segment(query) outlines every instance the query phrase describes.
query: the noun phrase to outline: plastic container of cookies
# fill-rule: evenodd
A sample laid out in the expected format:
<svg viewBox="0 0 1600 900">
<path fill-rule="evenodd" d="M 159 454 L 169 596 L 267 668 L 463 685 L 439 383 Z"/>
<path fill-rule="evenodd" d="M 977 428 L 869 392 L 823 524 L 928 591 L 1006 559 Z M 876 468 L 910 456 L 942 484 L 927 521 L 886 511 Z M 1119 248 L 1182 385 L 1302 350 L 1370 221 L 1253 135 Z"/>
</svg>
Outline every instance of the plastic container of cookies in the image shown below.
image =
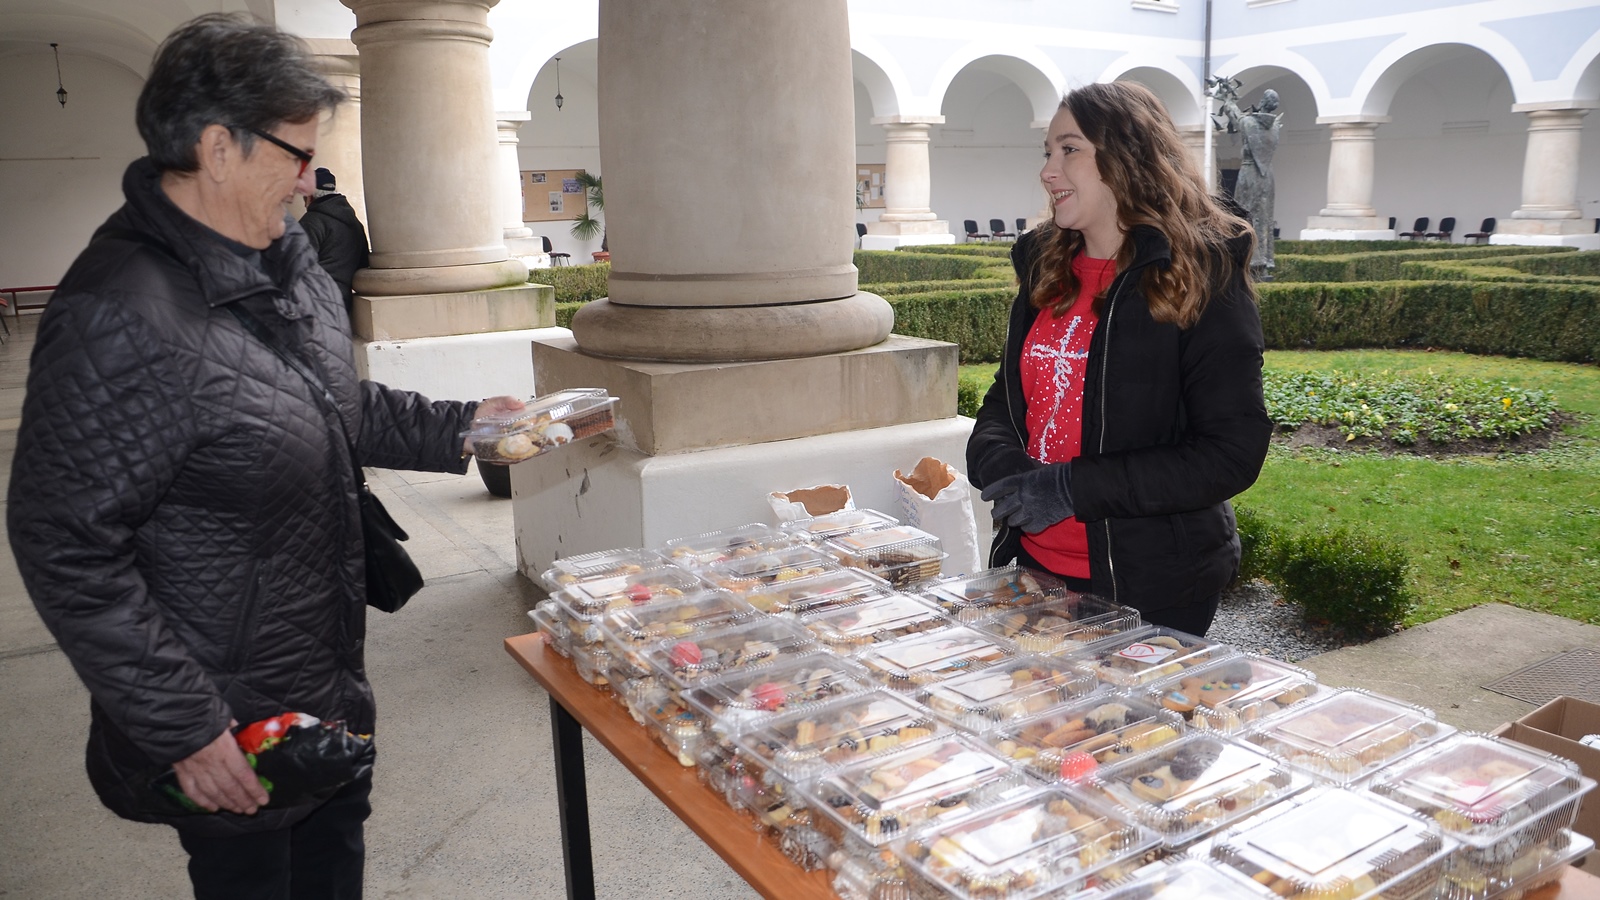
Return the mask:
<svg viewBox="0 0 1600 900">
<path fill-rule="evenodd" d="M 1033 773 L 1047 780 L 1076 781 L 1098 768 L 1133 759 L 1155 751 L 1181 737 L 1187 730 L 1181 717 L 1152 703 L 1147 698 L 1114 692 L 1107 694 L 1096 694 L 1015 723 L 986 735 L 987 741 L 1003 755 L 1024 765 Z"/>
<path fill-rule="evenodd" d="M 1220 867 L 1203 858 L 1179 857 L 1169 862 L 1147 867 L 1093 895 L 1099 900 L 1187 900 L 1267 900 L 1274 896 L 1261 885 L 1246 879 L 1231 870 Z"/>
<path fill-rule="evenodd" d="M 883 578 L 896 588 L 904 588 L 939 576 L 943 560 L 946 556 L 939 538 L 927 532 L 908 526 L 901 525 L 876 530 L 857 532 L 834 537 L 822 542 L 821 547 L 846 566 L 870 572 Z"/>
<path fill-rule="evenodd" d="M 1059 654 L 1083 649 L 1134 630 L 1143 625 L 1138 612 L 1094 596 L 1067 592 L 1064 597 L 1015 608 L 982 608 L 984 613 L 971 622 L 974 627 L 1012 641 L 1023 652 Z"/>
<path fill-rule="evenodd" d="M 912 635 L 872 646 L 859 652 L 857 658 L 875 678 L 889 687 L 903 691 L 915 691 L 945 678 L 985 667 L 1016 655 L 1010 645 L 993 636 L 962 626 L 949 627 Z"/>
<path fill-rule="evenodd" d="M 857 569 L 841 568 L 825 573 L 784 582 L 776 582 L 745 593 L 744 598 L 760 611 L 776 615 L 794 616 L 817 612 L 838 605 L 846 605 L 865 599 L 889 596 L 895 591 L 882 579 Z"/>
<path fill-rule="evenodd" d="M 1003 660 L 978 671 L 957 675 L 932 684 L 917 694 L 916 699 L 940 717 L 960 728 L 974 732 L 991 731 L 1084 697 L 1104 688 L 1097 680 L 1052 658 L 1038 655 L 1021 655 Z"/>
<path fill-rule="evenodd" d="M 1158 834 L 1165 850 L 1176 851 L 1203 837 L 1306 788 L 1312 780 L 1254 746 L 1216 735 L 1192 732 L 1143 757 L 1096 770 L 1078 783 L 1086 791 L 1125 811 L 1133 819 Z"/>
<path fill-rule="evenodd" d="M 1139 688 L 1180 675 L 1189 669 L 1237 654 L 1234 648 L 1183 632 L 1159 626 L 1147 626 L 1066 656 L 1106 683 L 1122 688 Z"/>
<path fill-rule="evenodd" d="M 828 539 L 861 531 L 875 530 L 900 525 L 899 519 L 871 509 L 845 509 L 836 512 L 786 523 L 780 526 L 781 530 L 808 544 L 816 544 Z"/>
<path fill-rule="evenodd" d="M 922 742 L 829 772 L 801 785 L 801 791 L 813 813 L 813 822 L 818 831 L 848 854 L 862 856 L 930 822 L 999 800 L 1026 783 L 1018 769 L 972 738 L 960 734 Z"/>
<path fill-rule="evenodd" d="M 1458 898 L 1477 897 L 1512 886 L 1515 874 L 1527 867 L 1523 857 L 1540 855 L 1540 847 L 1573 825 L 1581 799 L 1596 783 L 1582 775 L 1575 763 L 1543 752 L 1482 735 L 1458 734 L 1379 772 L 1367 788 L 1431 819 L 1462 844 L 1450 863 L 1448 877 Z"/>
<path fill-rule="evenodd" d="M 1359 784 L 1383 767 L 1454 734 L 1455 728 L 1437 721 L 1433 711 L 1356 689 L 1331 690 L 1247 733 L 1248 740 L 1322 780 L 1341 785 Z"/>
<path fill-rule="evenodd" d="M 895 593 L 827 607 L 817 612 L 801 616 L 799 620 L 824 646 L 837 653 L 850 654 L 869 646 L 952 625 L 951 620 L 932 604 L 910 595 Z"/>
<path fill-rule="evenodd" d="M 816 643 L 811 633 L 792 621 L 763 616 L 749 622 L 726 626 L 680 639 L 668 638 L 643 653 L 644 661 L 655 677 L 672 688 L 685 689 L 713 679 L 751 668 L 766 668 L 790 658 L 813 652 Z"/>
<path fill-rule="evenodd" d="M 958 900 L 1023 900 L 1095 887 L 1130 874 L 1157 842 L 1155 836 L 1112 809 L 1058 787 L 1037 787 L 987 807 L 937 823 L 893 844 L 894 853 L 907 864 L 912 897 L 949 897 Z"/>
<path fill-rule="evenodd" d="M 1221 833 L 1210 845 L 1212 859 L 1269 888 L 1277 896 L 1288 898 L 1340 897 L 1348 900 L 1432 898 L 1438 895 L 1446 861 L 1456 844 L 1436 823 L 1411 814 L 1409 810 L 1371 794 L 1322 785 L 1299 794 Z"/>
<path fill-rule="evenodd" d="M 516 463 L 548 452 L 562 445 L 612 430 L 615 424 L 613 408 L 618 399 L 597 388 L 574 388 L 531 399 L 522 410 L 498 416 L 478 416 L 460 436 L 471 443 L 473 454 L 483 463 Z"/>
<path fill-rule="evenodd" d="M 666 565 L 666 560 L 655 551 L 626 548 L 602 551 L 558 559 L 540 577 L 541 584 L 552 593 L 559 592 L 578 583 L 632 574 Z"/>
<path fill-rule="evenodd" d="M 611 611 L 654 602 L 675 601 L 704 589 L 706 585 L 696 576 L 675 566 L 659 566 L 627 574 L 590 579 L 573 584 L 550 597 L 555 603 L 554 612 L 572 633 L 572 643 L 597 644 L 603 639 L 598 624 L 601 617 Z"/>
<path fill-rule="evenodd" d="M 774 584 L 780 584 L 837 570 L 841 567 L 832 557 L 810 546 L 795 545 L 722 561 L 708 566 L 700 573 L 704 579 L 720 588 L 741 594 L 748 594 Z"/>
<path fill-rule="evenodd" d="M 720 562 L 753 556 L 793 545 L 796 539 L 766 524 L 753 523 L 735 527 L 667 541 L 659 552 L 671 562 L 696 570 Z"/>
<path fill-rule="evenodd" d="M 1549 841 L 1539 845 L 1534 852 L 1520 858 L 1509 867 L 1507 886 L 1489 893 L 1484 900 L 1521 900 L 1530 893 L 1560 881 L 1566 873 L 1567 867 L 1576 864 L 1595 849 L 1594 841 L 1583 835 L 1570 831 L 1562 831 Z M 1445 890 L 1452 900 L 1461 895 L 1451 873 L 1447 869 Z"/>
<path fill-rule="evenodd" d="M 570 657 L 571 633 L 563 621 L 557 617 L 555 601 L 546 598 L 527 613 L 539 632 L 544 634 L 550 646 L 563 656 Z"/>
<path fill-rule="evenodd" d="M 1184 716 L 1194 730 L 1233 734 L 1266 721 L 1319 694 L 1322 690 L 1314 674 L 1306 670 L 1257 655 L 1247 654 L 1197 666 L 1177 676 L 1156 683 L 1150 690 L 1151 697 L 1161 705 Z"/>
<path fill-rule="evenodd" d="M 754 618 L 757 613 L 748 603 L 728 592 L 714 589 L 696 590 L 680 598 L 618 608 L 603 614 L 598 624 L 603 643 L 612 655 L 613 681 L 617 683 L 648 675 L 650 671 L 643 654 L 663 640 L 688 638 L 695 634 Z"/>
<path fill-rule="evenodd" d="M 1000 611 L 1028 607 L 1036 604 L 1065 599 L 1071 593 L 1062 581 L 1046 573 L 1013 565 L 978 572 L 970 575 L 949 577 L 920 587 L 918 592 L 931 599 L 962 622 L 976 622 L 987 618 Z"/>
</svg>

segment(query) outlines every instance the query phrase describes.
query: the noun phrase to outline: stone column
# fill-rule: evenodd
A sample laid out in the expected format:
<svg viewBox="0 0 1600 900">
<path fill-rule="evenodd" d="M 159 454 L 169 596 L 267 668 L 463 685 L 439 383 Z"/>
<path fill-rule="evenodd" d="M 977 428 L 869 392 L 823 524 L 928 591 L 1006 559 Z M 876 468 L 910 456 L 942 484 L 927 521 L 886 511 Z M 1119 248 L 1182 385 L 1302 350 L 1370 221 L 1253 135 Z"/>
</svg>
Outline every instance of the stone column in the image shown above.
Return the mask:
<svg viewBox="0 0 1600 900">
<path fill-rule="evenodd" d="M 364 79 L 362 130 L 369 235 L 372 243 L 371 267 L 358 274 L 354 287 L 358 294 L 384 296 L 473 291 L 523 284 L 528 276 L 525 264 L 509 258 L 504 243 L 488 50 L 492 35 L 486 20 L 493 0 L 340 0 L 355 12 L 358 24 L 351 37 L 359 49 Z"/>
<path fill-rule="evenodd" d="M 1582 121 L 1589 109 L 1578 107 L 1578 102 L 1567 102 L 1554 107 L 1550 104 L 1516 104 L 1512 110 L 1528 115 L 1528 137 L 1522 182 L 1522 205 L 1507 219 L 1502 219 L 1490 240 L 1494 243 L 1555 243 L 1584 245 L 1585 241 L 1595 241 L 1592 222 L 1584 217 L 1577 198 Z"/>
<path fill-rule="evenodd" d="M 850 350 L 881 342 L 892 328 L 892 311 L 880 297 L 858 293 L 854 264 L 853 97 L 845 0 L 794 3 L 777 0 L 605 0 L 599 12 L 599 130 L 611 263 L 610 298 L 583 306 L 572 323 L 576 341 L 585 352 L 612 357 L 677 361 L 716 361 L 787 358 Z"/>
<path fill-rule="evenodd" d="M 1308 217 L 1307 232 L 1326 231 L 1338 232 L 1334 237 L 1354 239 L 1393 237 L 1393 231 L 1388 228 L 1387 217 L 1380 217 L 1372 204 L 1375 169 L 1375 133 L 1378 126 L 1392 120 L 1388 117 L 1318 117 L 1318 124 L 1329 124 L 1331 142 L 1327 184 L 1327 205 L 1318 216 Z M 1324 236 L 1302 232 L 1303 239 Z"/>
<path fill-rule="evenodd" d="M 945 122 L 944 116 L 890 116 L 873 118 L 872 124 L 881 125 L 886 129 L 885 209 L 879 221 L 867 224 L 868 234 L 862 239 L 862 249 L 893 249 L 898 246 L 955 243 L 947 222 L 937 219 L 931 208 L 931 182 L 929 158 L 930 126 Z"/>
<path fill-rule="evenodd" d="M 1196 172 L 1201 174 L 1202 180 L 1205 169 L 1206 135 L 1205 125 L 1198 126 L 1178 126 L 1179 135 L 1189 153 Z M 1216 190 L 1215 168 L 1213 168 L 1213 184 L 1209 186 L 1212 191 Z"/>
<path fill-rule="evenodd" d="M 306 41 L 316 54 L 315 62 L 326 79 L 345 91 L 349 99 L 320 123 L 314 165 L 327 168 L 334 173 L 340 193 L 344 194 L 361 220 L 366 223 L 365 198 L 361 142 L 361 83 L 359 61 L 354 44 L 348 40 L 315 39 Z"/>
<path fill-rule="evenodd" d="M 498 133 L 498 189 L 503 208 L 502 219 L 504 238 L 509 241 L 530 238 L 534 232 L 524 225 L 523 213 L 524 208 L 518 152 L 518 128 L 532 117 L 528 110 L 496 112 L 496 125 Z"/>
</svg>

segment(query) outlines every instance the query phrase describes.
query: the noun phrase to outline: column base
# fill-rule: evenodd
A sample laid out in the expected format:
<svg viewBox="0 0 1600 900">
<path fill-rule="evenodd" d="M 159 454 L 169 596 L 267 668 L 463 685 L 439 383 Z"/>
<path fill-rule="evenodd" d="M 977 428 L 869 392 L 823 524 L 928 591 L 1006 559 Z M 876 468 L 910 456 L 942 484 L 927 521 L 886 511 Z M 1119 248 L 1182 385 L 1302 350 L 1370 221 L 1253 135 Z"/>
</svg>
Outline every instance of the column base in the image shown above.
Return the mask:
<svg viewBox="0 0 1600 900">
<path fill-rule="evenodd" d="M 465 265 L 404 268 L 370 268 L 359 270 L 354 277 L 353 286 L 356 293 L 379 296 L 400 296 L 475 291 L 519 285 L 527 281 L 527 266 L 518 260 L 504 259 L 497 261 Z"/>
<path fill-rule="evenodd" d="M 1581 250 L 1600 250 L 1600 234 L 1595 233 L 1579 234 L 1527 234 L 1507 233 L 1498 231 L 1490 236 L 1489 244 L 1496 245 L 1552 246 L 1575 247 Z"/>
<path fill-rule="evenodd" d="M 612 435 L 603 435 L 510 467 L 519 571 L 533 579 L 557 558 L 613 548 L 658 546 L 668 539 L 756 522 L 775 523 L 767 494 L 825 483 L 849 484 L 857 507 L 878 509 L 902 519 L 891 474 L 908 469 L 924 456 L 934 456 L 964 471 L 965 447 L 973 424 L 971 419 L 952 417 L 934 421 L 654 457 L 621 446 Z M 987 552 L 988 506 L 973 490 L 972 499 L 983 552 Z"/>
<path fill-rule="evenodd" d="M 421 393 L 432 399 L 476 399 L 499 395 L 526 397 L 549 392 L 536 383 L 531 347 L 535 341 L 570 338 L 568 329 L 551 327 L 395 341 L 357 341 L 355 345 L 356 366 L 362 378 Z"/>
<path fill-rule="evenodd" d="M 626 306 L 603 299 L 586 304 L 575 314 L 572 327 L 578 345 L 585 354 L 623 359 L 674 362 L 729 362 L 783 359 L 837 353 L 871 346 L 884 340 L 892 330 L 894 313 L 888 303 L 876 295 L 862 292 L 841 299 L 771 306 L 676 307 Z"/>
<path fill-rule="evenodd" d="M 618 442 L 629 449 L 655 455 L 792 439 L 833 432 L 884 427 L 951 417 L 956 411 L 957 345 L 893 334 L 877 346 L 842 353 L 771 361 L 706 364 L 626 361 L 586 355 L 569 336 L 540 340 L 533 345 L 533 368 L 542 392 L 571 387 L 604 387 L 621 399 L 616 409 Z"/>
<path fill-rule="evenodd" d="M 1299 240 L 1318 241 L 1339 240 L 1343 241 L 1360 240 L 1396 240 L 1396 231 L 1389 229 L 1356 230 L 1352 229 L 1309 228 L 1301 230 L 1299 234 Z"/>
<path fill-rule="evenodd" d="M 937 222 L 944 231 L 932 233 L 873 233 L 869 224 L 869 233 L 861 237 L 861 250 L 892 250 L 903 246 L 948 245 L 956 243 L 955 235 L 948 233 L 946 222 Z"/>
<path fill-rule="evenodd" d="M 1595 220 L 1590 218 L 1581 218 L 1574 216 L 1551 216 L 1521 215 L 1526 211 L 1518 210 L 1512 217 L 1500 221 L 1496 230 L 1497 234 L 1540 236 L 1587 235 L 1596 233 Z"/>
<path fill-rule="evenodd" d="M 370 341 L 397 340 L 508 331 L 554 326 L 554 291 L 552 287 L 523 282 L 514 287 L 406 296 L 368 296 L 358 293 L 354 298 L 352 325 L 357 337 Z"/>
<path fill-rule="evenodd" d="M 1342 216 L 1327 214 L 1308 217 L 1306 230 L 1357 231 L 1390 231 L 1387 217 L 1367 216 Z"/>
</svg>

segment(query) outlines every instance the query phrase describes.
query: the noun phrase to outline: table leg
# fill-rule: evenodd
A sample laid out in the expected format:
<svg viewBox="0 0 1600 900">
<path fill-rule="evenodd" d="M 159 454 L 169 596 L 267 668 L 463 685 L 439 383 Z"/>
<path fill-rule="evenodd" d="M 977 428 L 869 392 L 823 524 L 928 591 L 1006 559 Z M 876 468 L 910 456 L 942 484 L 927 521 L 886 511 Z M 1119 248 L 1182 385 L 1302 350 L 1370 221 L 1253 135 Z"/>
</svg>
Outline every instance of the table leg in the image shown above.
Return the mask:
<svg viewBox="0 0 1600 900">
<path fill-rule="evenodd" d="M 552 696 L 550 703 L 560 826 L 568 900 L 595 900 L 595 891 L 582 738 L 582 725 Z"/>
</svg>

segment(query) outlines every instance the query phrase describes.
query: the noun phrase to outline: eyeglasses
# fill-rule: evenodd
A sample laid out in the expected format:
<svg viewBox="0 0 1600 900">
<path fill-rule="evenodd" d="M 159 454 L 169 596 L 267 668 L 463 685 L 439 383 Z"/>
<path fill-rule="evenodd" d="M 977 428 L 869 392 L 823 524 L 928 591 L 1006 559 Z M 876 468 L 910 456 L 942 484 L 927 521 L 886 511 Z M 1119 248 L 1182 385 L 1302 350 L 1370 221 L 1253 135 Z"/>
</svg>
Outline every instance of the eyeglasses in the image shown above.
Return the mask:
<svg viewBox="0 0 1600 900">
<path fill-rule="evenodd" d="M 303 176 L 313 159 L 313 155 L 267 132 L 246 126 L 235 125 L 229 127 L 250 132 L 256 136 L 273 144 L 294 156 L 299 162 L 298 178 Z"/>
</svg>

